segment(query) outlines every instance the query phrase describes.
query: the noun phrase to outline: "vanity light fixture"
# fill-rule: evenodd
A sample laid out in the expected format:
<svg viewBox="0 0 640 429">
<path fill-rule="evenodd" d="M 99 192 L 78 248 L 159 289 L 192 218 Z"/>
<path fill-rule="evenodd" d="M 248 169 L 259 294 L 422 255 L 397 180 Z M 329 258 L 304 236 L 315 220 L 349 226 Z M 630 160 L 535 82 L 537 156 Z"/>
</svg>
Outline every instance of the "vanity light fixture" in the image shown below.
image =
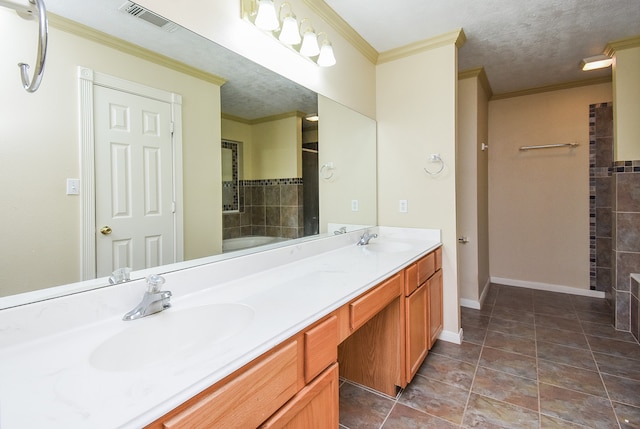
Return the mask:
<svg viewBox="0 0 640 429">
<path fill-rule="evenodd" d="M 291 46 L 300 44 L 301 40 L 300 32 L 298 27 L 298 23 L 289 3 L 285 2 L 280 7 L 280 16 L 282 16 L 282 11 L 288 6 L 289 11 L 281 20 L 282 24 L 282 28 L 278 37 L 281 42 L 287 45 Z"/>
<path fill-rule="evenodd" d="M 279 21 L 276 13 L 275 6 L 273 0 L 258 0 L 258 9 L 256 17 L 254 23 L 259 29 L 267 31 L 273 31 L 279 29 Z"/>
<path fill-rule="evenodd" d="M 320 49 L 318 43 L 318 37 L 313 28 L 309 23 L 308 26 L 303 32 L 302 40 L 302 44 L 300 48 L 300 54 L 307 57 L 311 57 L 319 55 Z M 301 21 L 301 29 L 305 21 L 310 21 L 306 18 Z"/>
<path fill-rule="evenodd" d="M 319 55 L 317 61 L 318 65 L 325 67 L 329 67 L 335 65 L 336 61 L 333 51 L 332 45 L 328 39 L 326 33 L 321 32 L 318 36 L 319 40 L 323 35 L 324 37 L 320 45 L 320 50 Z"/>
<path fill-rule="evenodd" d="M 273 0 L 241 0 L 242 18 L 278 40 L 283 44 L 322 67 L 330 67 L 337 63 L 332 45 L 326 33 L 316 33 L 308 18 L 302 19 L 300 26 L 289 2 L 283 2 L 280 6 L 278 14 Z M 320 42 L 321 35 L 323 38 Z"/>
<path fill-rule="evenodd" d="M 610 67 L 613 62 L 613 58 L 602 54 L 582 59 L 580 66 L 582 70 L 585 71 L 600 69 Z"/>
</svg>

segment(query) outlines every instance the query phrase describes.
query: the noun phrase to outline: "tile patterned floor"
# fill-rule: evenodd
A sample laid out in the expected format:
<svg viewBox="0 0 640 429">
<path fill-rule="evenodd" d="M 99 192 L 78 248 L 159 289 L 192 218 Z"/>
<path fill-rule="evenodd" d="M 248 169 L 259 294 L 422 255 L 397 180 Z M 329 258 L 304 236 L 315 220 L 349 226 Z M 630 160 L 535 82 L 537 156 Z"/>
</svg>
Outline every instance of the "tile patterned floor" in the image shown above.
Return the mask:
<svg viewBox="0 0 640 429">
<path fill-rule="evenodd" d="M 640 428 L 640 347 L 631 334 L 615 331 L 610 322 L 611 314 L 604 300 L 592 298 L 492 284 L 482 310 L 461 309 L 464 342 L 460 345 L 439 341 L 432 349 L 412 383 L 392 398 L 343 380 L 340 387 L 340 429 L 481 428 L 615 428 L 619 429 Z"/>
</svg>

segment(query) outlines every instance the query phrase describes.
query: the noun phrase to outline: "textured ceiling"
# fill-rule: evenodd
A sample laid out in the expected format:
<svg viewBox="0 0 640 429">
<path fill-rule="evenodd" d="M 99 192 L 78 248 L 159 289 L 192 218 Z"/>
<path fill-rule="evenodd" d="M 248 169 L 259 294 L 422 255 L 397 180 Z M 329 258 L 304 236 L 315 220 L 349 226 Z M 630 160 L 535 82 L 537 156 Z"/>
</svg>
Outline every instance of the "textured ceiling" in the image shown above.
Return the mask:
<svg viewBox="0 0 640 429">
<path fill-rule="evenodd" d="M 460 71 L 484 67 L 494 93 L 499 94 L 610 75 L 612 70 L 584 72 L 579 69 L 580 59 L 602 53 L 608 42 L 640 35 L 640 0 L 539 0 L 529 1 L 507 0 L 410 0 L 377 1 L 364 0 L 325 0 L 340 16 L 380 53 L 462 28 L 468 40 L 459 51 L 458 66 Z"/>
</svg>

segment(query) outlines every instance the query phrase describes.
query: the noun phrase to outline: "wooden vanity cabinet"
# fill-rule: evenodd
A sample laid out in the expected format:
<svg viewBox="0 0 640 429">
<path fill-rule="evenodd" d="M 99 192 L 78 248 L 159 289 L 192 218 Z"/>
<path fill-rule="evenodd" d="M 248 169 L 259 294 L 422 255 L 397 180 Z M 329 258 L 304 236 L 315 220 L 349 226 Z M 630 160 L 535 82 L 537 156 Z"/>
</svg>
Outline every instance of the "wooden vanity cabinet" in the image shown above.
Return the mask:
<svg viewBox="0 0 640 429">
<path fill-rule="evenodd" d="M 405 385 L 411 381 L 417 372 L 427 355 L 429 347 L 428 340 L 428 287 L 423 283 L 417 286 L 418 276 L 417 274 L 418 268 L 416 263 L 406 269 L 406 285 L 405 290 L 410 292 L 405 298 L 405 324 L 406 334 L 405 373 L 406 381 L 402 384 Z"/>
<path fill-rule="evenodd" d="M 414 377 L 442 330 L 442 282 L 441 259 L 441 248 L 438 248 L 405 269 L 405 296 L 404 300 L 405 312 L 405 345 L 406 343 L 403 387 L 407 385 Z"/>
<path fill-rule="evenodd" d="M 337 359 L 338 325 L 336 314 L 332 314 L 263 355 L 152 423 L 147 428 L 181 429 L 186 428 L 256 428 L 264 424 L 264 428 L 289 427 L 285 422 L 303 421 L 308 418 L 319 419 L 319 422 L 331 420 L 331 424 L 311 426 L 320 429 L 337 428 L 338 402 L 338 384 Z M 326 416 L 320 419 L 319 409 Z"/>
<path fill-rule="evenodd" d="M 189 429 L 197 428 L 334 429 L 338 426 L 339 374 L 346 378 L 393 396 L 397 393 L 397 386 L 405 387 L 415 375 L 442 330 L 442 290 L 441 247 L 390 277 L 378 285 L 287 340 L 152 423 L 146 428 Z"/>
<path fill-rule="evenodd" d="M 429 326 L 429 336 L 428 349 L 432 348 L 443 329 L 443 283 L 442 270 L 438 269 L 434 275 L 429 279 L 428 284 Z"/>
</svg>

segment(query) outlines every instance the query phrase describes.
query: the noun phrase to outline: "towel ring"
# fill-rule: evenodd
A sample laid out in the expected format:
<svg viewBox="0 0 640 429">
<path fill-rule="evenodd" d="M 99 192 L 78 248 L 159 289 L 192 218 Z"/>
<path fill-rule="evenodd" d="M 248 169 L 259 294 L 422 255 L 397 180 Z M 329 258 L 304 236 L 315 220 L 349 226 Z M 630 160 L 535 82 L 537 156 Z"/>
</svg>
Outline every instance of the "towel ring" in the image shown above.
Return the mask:
<svg viewBox="0 0 640 429">
<path fill-rule="evenodd" d="M 333 170 L 335 170 L 335 168 L 332 161 L 327 163 L 323 164 L 320 169 L 320 175 L 324 180 L 328 180 L 332 178 L 334 174 Z"/>
<path fill-rule="evenodd" d="M 436 162 L 440 163 L 440 167 L 436 171 L 432 171 L 426 168 L 427 167 L 424 168 L 425 172 L 432 176 L 436 176 L 442 172 L 445 166 L 444 162 L 439 154 L 431 154 L 428 160 L 432 162 Z"/>
<path fill-rule="evenodd" d="M 29 65 L 25 63 L 19 63 L 21 77 L 23 88 L 28 92 L 34 93 L 39 88 L 43 75 L 46 56 L 47 52 L 48 34 L 48 23 L 45 6 L 43 0 L 29 0 L 29 2 L 35 5 L 38 13 L 39 29 L 37 56 L 37 60 L 34 73 L 33 80 L 30 81 L 28 71 Z"/>
</svg>

